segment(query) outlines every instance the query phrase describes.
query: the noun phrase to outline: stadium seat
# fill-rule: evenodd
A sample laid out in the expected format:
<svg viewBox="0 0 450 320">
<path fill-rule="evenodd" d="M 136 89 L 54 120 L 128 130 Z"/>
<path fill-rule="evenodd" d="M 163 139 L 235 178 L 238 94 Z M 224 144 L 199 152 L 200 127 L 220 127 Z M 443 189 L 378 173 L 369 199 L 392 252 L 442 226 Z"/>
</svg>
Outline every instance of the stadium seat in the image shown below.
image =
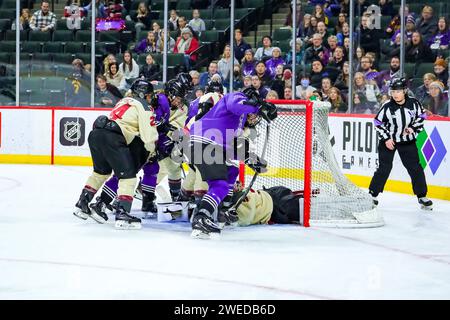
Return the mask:
<svg viewBox="0 0 450 320">
<path fill-rule="evenodd" d="M 15 52 L 16 50 L 16 45 L 15 41 L 0 41 L 0 52 Z"/>
<path fill-rule="evenodd" d="M 8 41 L 15 41 L 16 37 L 16 31 L 14 30 L 6 30 L 5 35 L 5 40 Z M 21 30 L 20 33 L 20 41 L 27 41 L 28 37 L 28 31 L 26 30 Z"/>
<path fill-rule="evenodd" d="M 188 23 L 192 18 L 192 9 L 187 8 L 187 10 L 183 9 L 185 10 L 177 10 L 178 14 L 179 17 L 184 16 L 186 19 Z"/>
<path fill-rule="evenodd" d="M 226 29 L 230 28 L 230 19 L 216 19 L 214 23 L 214 28 L 217 30 L 228 30 Z"/>
<path fill-rule="evenodd" d="M 167 53 L 167 65 L 170 66 L 180 66 L 184 65 L 184 54 L 173 53 L 169 53 L 168 55 Z"/>
<path fill-rule="evenodd" d="M 200 10 L 200 17 L 206 22 L 205 20 L 209 20 L 213 19 L 213 13 L 211 9 L 206 9 L 204 10 Z M 189 20 L 192 19 L 192 13 L 189 19 Z"/>
<path fill-rule="evenodd" d="M 422 78 L 425 73 L 431 73 L 433 72 L 434 64 L 432 63 L 425 63 L 423 62 L 416 66 L 416 73 L 415 71 L 414 77 L 418 78 Z"/>
<path fill-rule="evenodd" d="M 45 32 L 37 30 L 31 30 L 28 37 L 29 39 L 29 41 L 35 41 L 44 42 L 51 41 L 51 32 L 47 31 Z"/>
<path fill-rule="evenodd" d="M 21 44 L 21 52 L 26 52 L 30 53 L 41 52 L 41 42 L 33 41 L 26 41 Z"/>
<path fill-rule="evenodd" d="M 33 90 L 30 92 L 29 99 L 29 105 L 32 106 L 48 106 L 49 98 L 49 92 L 45 90 Z"/>
<path fill-rule="evenodd" d="M 292 38 L 292 33 L 290 29 L 275 29 L 273 32 L 273 40 L 280 41 L 287 40 Z"/>
<path fill-rule="evenodd" d="M 230 10 L 228 9 L 216 9 L 214 13 L 214 19 L 221 19 L 230 18 Z"/>
<path fill-rule="evenodd" d="M 0 52 L 0 63 L 9 64 L 10 64 L 11 58 L 11 57 L 10 53 L 6 52 Z"/>
<path fill-rule="evenodd" d="M 45 53 L 61 53 L 63 48 L 62 46 L 62 42 L 58 41 L 54 41 L 56 42 L 48 42 L 44 43 L 43 50 L 41 50 Z"/>
<path fill-rule="evenodd" d="M 66 31 L 68 30 L 67 25 L 67 20 L 63 19 L 57 19 L 56 26 L 55 30 L 62 30 Z"/>
<path fill-rule="evenodd" d="M 74 35 L 73 31 L 69 30 L 55 30 L 53 33 L 53 41 L 57 41 L 68 42 L 73 41 Z"/>
<path fill-rule="evenodd" d="M 81 59 L 82 60 L 84 64 L 91 64 L 91 54 L 89 53 L 75 53 L 75 58 Z"/>
<path fill-rule="evenodd" d="M 240 9 L 235 9 L 235 19 L 239 20 L 243 18 L 249 14 L 250 14 L 252 10 L 249 8 L 242 8 Z"/>
<path fill-rule="evenodd" d="M 201 42 L 215 42 L 219 41 L 219 32 L 215 30 L 208 30 L 206 31 L 201 33 L 200 38 Z"/>
<path fill-rule="evenodd" d="M 179 10 L 186 9 L 190 9 L 191 7 L 191 5 L 190 0 L 178 0 L 176 7 L 177 11 Z"/>
<path fill-rule="evenodd" d="M 53 56 L 51 54 L 45 53 L 34 53 L 33 52 L 32 57 L 33 62 L 52 62 Z"/>
<path fill-rule="evenodd" d="M 260 8 L 264 7 L 265 1 L 263 0 L 245 0 L 244 3 L 244 7 L 253 8 Z"/>
<path fill-rule="evenodd" d="M 120 40 L 120 38 L 119 31 L 100 31 L 98 35 L 97 40 L 101 42 L 119 42 Z"/>
<path fill-rule="evenodd" d="M 10 19 L 8 20 L 13 21 L 15 20 L 16 12 L 15 10 L 5 9 L 0 9 L 0 19 Z"/>
<path fill-rule="evenodd" d="M 46 77 L 48 78 L 43 78 L 43 89 L 48 90 L 65 90 L 65 78 L 59 77 Z"/>
<path fill-rule="evenodd" d="M 82 42 L 67 42 L 64 47 L 64 52 L 67 53 L 84 53 L 85 51 L 85 44 Z"/>
<path fill-rule="evenodd" d="M 0 31 L 5 31 L 11 28 L 11 20 L 9 19 L 0 19 Z"/>
<path fill-rule="evenodd" d="M 75 41 L 84 42 L 90 42 L 91 40 L 91 31 L 89 30 L 78 30 L 75 35 Z"/>
<path fill-rule="evenodd" d="M 70 54 L 64 53 L 54 53 L 53 55 L 53 59 L 55 63 L 59 63 L 66 64 L 70 65 L 72 62 L 74 58 L 74 56 Z"/>
<path fill-rule="evenodd" d="M 2 0 L 1 2 L 0 0 L 1 6 L 1 8 L 8 9 L 15 9 L 16 7 L 16 0 Z"/>
<path fill-rule="evenodd" d="M 43 86 L 43 78 L 39 77 L 27 77 L 23 78 L 19 78 L 21 90 L 26 91 L 30 90 L 35 91 L 37 91 L 42 90 Z"/>
</svg>

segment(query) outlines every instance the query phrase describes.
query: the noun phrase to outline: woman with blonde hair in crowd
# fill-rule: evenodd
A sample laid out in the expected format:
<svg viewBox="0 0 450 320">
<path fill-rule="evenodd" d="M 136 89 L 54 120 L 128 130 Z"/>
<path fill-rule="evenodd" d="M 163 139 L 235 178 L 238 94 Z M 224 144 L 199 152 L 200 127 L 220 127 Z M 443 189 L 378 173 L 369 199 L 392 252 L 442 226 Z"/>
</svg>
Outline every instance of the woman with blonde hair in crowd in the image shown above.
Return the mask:
<svg viewBox="0 0 450 320">
<path fill-rule="evenodd" d="M 30 13 L 29 9 L 28 8 L 24 8 L 21 10 L 21 14 L 19 18 L 19 29 L 22 30 L 29 30 L 30 28 L 30 24 L 31 20 L 33 17 Z M 16 20 L 14 20 L 11 27 L 12 30 L 16 30 Z"/>
<path fill-rule="evenodd" d="M 269 91 L 266 96 L 266 100 L 279 100 L 279 98 L 278 93 L 274 90 L 269 90 Z"/>
<path fill-rule="evenodd" d="M 162 53 L 164 52 L 164 42 L 165 34 L 164 30 L 160 30 L 160 35 L 157 41 L 157 47 L 159 48 L 159 52 Z M 168 53 L 174 52 L 175 44 L 176 43 L 174 39 L 168 35 Z"/>
<path fill-rule="evenodd" d="M 329 99 L 327 100 L 331 103 L 331 107 L 330 112 L 333 113 L 344 113 L 346 112 L 348 108 L 346 104 L 345 104 L 343 100 L 339 89 L 335 87 L 331 87 L 329 94 Z"/>
<path fill-rule="evenodd" d="M 103 62 L 105 77 L 107 73 L 109 73 L 109 66 L 112 62 L 113 63 L 117 62 L 117 60 L 114 54 L 108 54 L 103 61 Z"/>
</svg>

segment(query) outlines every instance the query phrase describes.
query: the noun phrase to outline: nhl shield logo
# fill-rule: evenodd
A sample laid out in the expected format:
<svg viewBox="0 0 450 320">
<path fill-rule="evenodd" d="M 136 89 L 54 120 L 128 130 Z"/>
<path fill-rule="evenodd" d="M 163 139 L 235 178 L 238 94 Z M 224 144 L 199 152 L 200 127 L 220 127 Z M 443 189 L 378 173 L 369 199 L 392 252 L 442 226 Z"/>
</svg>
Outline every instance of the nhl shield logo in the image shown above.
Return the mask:
<svg viewBox="0 0 450 320">
<path fill-rule="evenodd" d="M 82 146 L 85 141 L 85 122 L 83 118 L 67 117 L 63 117 L 60 122 L 60 141 L 61 145 L 68 146 Z"/>
</svg>

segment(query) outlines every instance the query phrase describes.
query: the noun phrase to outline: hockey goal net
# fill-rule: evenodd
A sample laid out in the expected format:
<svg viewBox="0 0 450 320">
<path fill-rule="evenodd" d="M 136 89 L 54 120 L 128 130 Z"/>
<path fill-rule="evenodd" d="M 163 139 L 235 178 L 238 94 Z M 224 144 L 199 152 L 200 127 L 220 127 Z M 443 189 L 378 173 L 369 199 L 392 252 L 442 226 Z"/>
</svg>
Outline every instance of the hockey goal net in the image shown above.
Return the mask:
<svg viewBox="0 0 450 320">
<path fill-rule="evenodd" d="M 298 101 L 273 101 L 278 107 L 278 117 L 270 124 L 268 136 L 266 121 L 261 121 L 258 125 L 252 145 L 256 154 L 261 155 L 263 150 L 265 140 L 269 138 L 264 158 L 268 161 L 268 172 L 258 176 L 252 188 L 260 190 L 264 187 L 283 186 L 287 187 L 294 191 L 303 191 L 303 198 L 300 198 L 300 223 L 305 226 L 356 227 L 376 227 L 384 224 L 383 218 L 379 212 L 373 208 L 372 200 L 368 193 L 355 185 L 341 172 L 330 143 L 328 121 L 329 103 L 296 100 Z M 248 168 L 241 170 L 241 177 L 249 184 L 254 171 Z"/>
</svg>

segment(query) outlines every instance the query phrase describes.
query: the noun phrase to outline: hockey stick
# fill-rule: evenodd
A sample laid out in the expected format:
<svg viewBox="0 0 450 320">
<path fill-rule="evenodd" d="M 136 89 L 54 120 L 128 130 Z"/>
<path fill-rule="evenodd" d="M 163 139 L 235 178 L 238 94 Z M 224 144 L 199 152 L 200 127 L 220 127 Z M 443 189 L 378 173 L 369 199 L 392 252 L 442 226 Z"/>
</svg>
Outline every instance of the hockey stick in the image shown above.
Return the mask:
<svg viewBox="0 0 450 320">
<path fill-rule="evenodd" d="M 258 172 L 255 172 L 250 183 L 243 194 L 242 195 L 238 200 L 228 211 L 236 211 L 237 209 L 245 199 L 250 191 L 259 174 Z M 265 159 L 264 158 L 267 148 L 269 138 L 270 130 L 270 122 L 267 122 L 266 129 L 266 135 L 262 152 L 261 157 L 261 159 Z"/>
</svg>

